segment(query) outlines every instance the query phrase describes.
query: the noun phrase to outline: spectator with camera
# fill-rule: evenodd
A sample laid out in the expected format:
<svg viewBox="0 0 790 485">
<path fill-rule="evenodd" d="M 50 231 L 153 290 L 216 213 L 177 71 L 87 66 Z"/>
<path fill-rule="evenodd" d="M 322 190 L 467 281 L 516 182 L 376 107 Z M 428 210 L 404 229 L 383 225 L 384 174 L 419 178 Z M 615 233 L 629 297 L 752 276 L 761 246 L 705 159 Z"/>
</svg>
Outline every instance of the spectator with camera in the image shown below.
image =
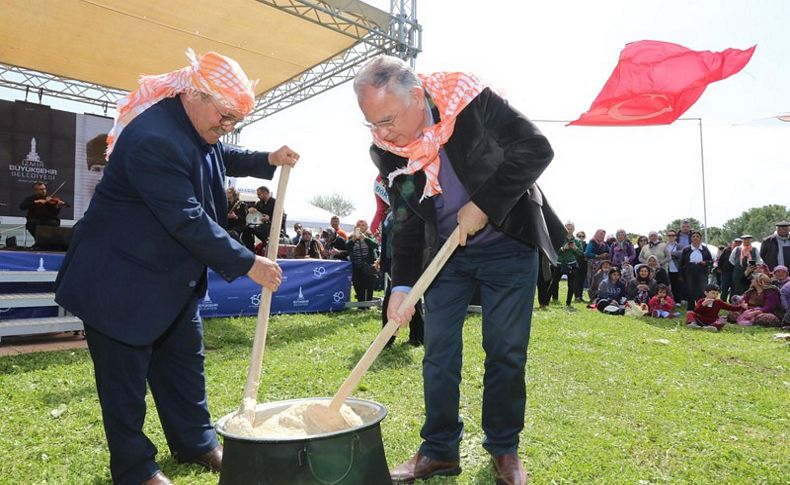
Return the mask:
<svg viewBox="0 0 790 485">
<path fill-rule="evenodd" d="M 377 277 L 377 273 L 374 264 L 378 257 L 378 243 L 371 237 L 364 234 L 361 227 L 358 224 L 353 230 L 350 240 L 347 245 L 349 258 L 352 264 L 352 283 L 355 290 L 357 301 L 371 301 L 373 297 L 373 293 Z"/>
<path fill-rule="evenodd" d="M 578 259 L 583 253 L 581 242 L 574 237 L 574 224 L 568 221 L 565 225 L 567 232 L 566 239 L 564 245 L 559 249 L 557 263 L 552 272 L 551 295 L 554 302 L 558 301 L 559 285 L 562 275 L 567 275 L 567 284 L 566 307 L 571 308 L 571 301 L 576 291 L 578 268 L 579 264 Z"/>
</svg>

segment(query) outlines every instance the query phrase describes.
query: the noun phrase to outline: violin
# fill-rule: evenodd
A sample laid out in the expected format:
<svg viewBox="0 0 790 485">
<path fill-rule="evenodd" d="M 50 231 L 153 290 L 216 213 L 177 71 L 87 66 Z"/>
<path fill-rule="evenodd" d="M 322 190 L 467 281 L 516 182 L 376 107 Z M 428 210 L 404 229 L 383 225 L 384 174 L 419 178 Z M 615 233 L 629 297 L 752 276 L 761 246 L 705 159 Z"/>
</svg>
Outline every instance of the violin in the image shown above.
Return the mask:
<svg viewBox="0 0 790 485">
<path fill-rule="evenodd" d="M 42 200 L 41 204 L 69 207 L 72 207 L 67 203 L 59 197 L 49 196 L 45 196 L 44 198 L 40 198 L 35 201 L 37 202 Z"/>
<path fill-rule="evenodd" d="M 67 203 L 63 200 L 61 198 L 52 196 L 48 196 L 46 199 L 46 203 L 49 204 L 67 207 L 71 207 L 71 205 Z"/>
<path fill-rule="evenodd" d="M 70 205 L 60 198 L 54 195 L 64 186 L 66 182 L 64 181 L 49 195 L 46 196 L 46 204 L 50 204 L 54 205 L 67 207 L 71 207 Z"/>
</svg>

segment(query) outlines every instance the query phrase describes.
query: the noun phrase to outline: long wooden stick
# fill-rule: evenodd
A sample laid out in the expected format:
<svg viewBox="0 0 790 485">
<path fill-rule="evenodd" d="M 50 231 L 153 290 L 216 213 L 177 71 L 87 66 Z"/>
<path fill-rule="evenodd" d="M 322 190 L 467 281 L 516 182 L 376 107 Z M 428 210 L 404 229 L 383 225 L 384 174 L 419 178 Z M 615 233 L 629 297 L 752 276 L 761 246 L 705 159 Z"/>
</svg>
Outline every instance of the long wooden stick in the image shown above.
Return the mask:
<svg viewBox="0 0 790 485">
<path fill-rule="evenodd" d="M 260 381 L 263 357 L 266 339 L 272 299 L 272 291 L 262 287 L 257 319 L 257 323 L 244 392 L 242 403 L 238 412 L 251 422 L 254 421 L 256 404 Z M 286 165 L 281 167 L 275 203 L 267 246 L 267 253 L 266 257 L 272 261 L 276 261 L 278 250 L 286 189 L 291 167 Z"/>
<path fill-rule="evenodd" d="M 329 406 L 330 411 L 338 412 L 341 406 L 351 394 L 369 368 L 379 355 L 388 341 L 397 332 L 399 325 L 394 321 L 388 321 L 360 360 L 334 396 Z M 459 228 L 456 228 L 438 252 L 424 272 L 409 292 L 399 308 L 401 312 L 413 307 L 417 303 L 456 248 L 459 242 Z"/>
</svg>

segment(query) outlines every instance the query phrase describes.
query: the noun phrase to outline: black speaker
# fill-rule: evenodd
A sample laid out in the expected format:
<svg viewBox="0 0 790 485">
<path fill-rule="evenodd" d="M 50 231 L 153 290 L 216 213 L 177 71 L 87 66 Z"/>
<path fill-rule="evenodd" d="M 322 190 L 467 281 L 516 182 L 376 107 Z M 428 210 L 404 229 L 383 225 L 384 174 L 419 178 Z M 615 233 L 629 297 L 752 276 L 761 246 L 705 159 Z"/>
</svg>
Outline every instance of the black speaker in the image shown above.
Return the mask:
<svg viewBox="0 0 790 485">
<path fill-rule="evenodd" d="M 6 248 L 13 249 L 17 248 L 17 243 L 16 236 L 8 236 L 6 239 Z"/>
<path fill-rule="evenodd" d="M 52 226 L 38 225 L 36 229 L 35 239 L 37 248 L 42 250 L 57 251 L 66 251 L 70 242 L 72 234 L 72 227 L 66 227 Z"/>
</svg>

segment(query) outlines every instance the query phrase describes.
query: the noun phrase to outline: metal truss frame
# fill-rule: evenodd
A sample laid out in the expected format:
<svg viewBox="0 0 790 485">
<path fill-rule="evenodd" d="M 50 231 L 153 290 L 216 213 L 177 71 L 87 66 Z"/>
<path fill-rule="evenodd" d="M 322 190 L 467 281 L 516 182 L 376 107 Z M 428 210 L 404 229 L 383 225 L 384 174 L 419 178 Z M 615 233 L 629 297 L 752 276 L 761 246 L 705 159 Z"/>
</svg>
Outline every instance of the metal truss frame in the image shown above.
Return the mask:
<svg viewBox="0 0 790 485">
<path fill-rule="evenodd" d="M 390 0 L 390 15 L 388 31 L 384 30 L 372 20 L 365 17 L 363 9 L 358 12 L 344 12 L 332 6 L 333 0 L 256 0 L 261 3 L 283 11 L 356 39 L 357 43 L 348 49 L 303 72 L 269 91 L 258 96 L 255 108 L 235 132 L 228 136 L 230 142 L 238 141 L 240 131 L 243 127 L 286 108 L 310 98 L 352 79 L 363 63 L 378 54 L 386 53 L 410 60 L 413 66 L 415 58 L 422 48 L 422 29 L 416 19 L 416 0 Z M 114 109 L 119 99 L 125 95 L 125 91 L 0 63 L 0 86 L 37 94 L 40 102 L 44 94 L 63 99 L 101 106 L 106 114 L 108 109 Z"/>
<path fill-rule="evenodd" d="M 114 109 L 119 99 L 128 93 L 126 91 L 110 88 L 95 84 L 61 77 L 24 68 L 0 63 L 0 86 L 26 92 L 26 97 L 31 92 L 39 97 L 39 104 L 42 100 L 44 94 L 63 99 L 101 106 L 106 114 L 109 109 Z"/>
</svg>

